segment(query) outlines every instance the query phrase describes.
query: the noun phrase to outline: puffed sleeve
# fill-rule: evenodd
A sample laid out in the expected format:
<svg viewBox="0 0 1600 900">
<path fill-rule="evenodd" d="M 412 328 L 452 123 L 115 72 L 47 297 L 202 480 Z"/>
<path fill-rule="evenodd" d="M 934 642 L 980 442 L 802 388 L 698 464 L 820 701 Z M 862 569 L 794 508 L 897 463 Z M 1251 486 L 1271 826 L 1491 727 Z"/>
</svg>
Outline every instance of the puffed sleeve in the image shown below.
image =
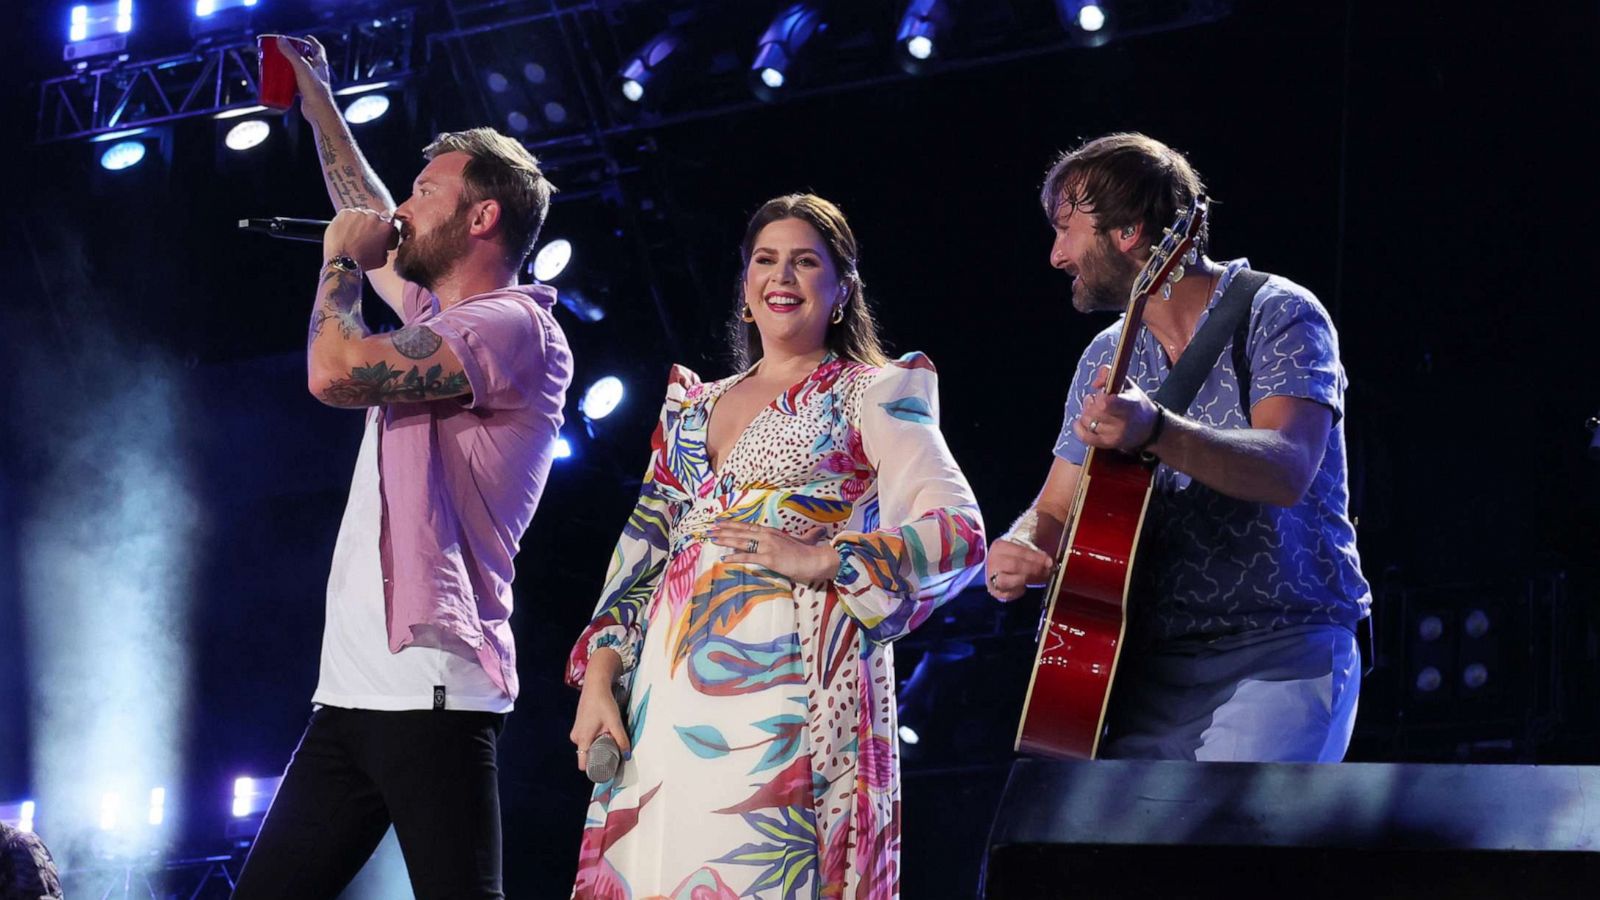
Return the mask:
<svg viewBox="0 0 1600 900">
<path fill-rule="evenodd" d="M 938 606 L 965 586 L 981 570 L 986 546 L 980 513 L 974 496 L 938 428 L 937 380 L 933 364 L 921 353 L 910 353 L 870 376 L 859 405 L 859 427 L 867 460 L 876 472 L 877 516 L 866 516 L 868 531 L 843 531 L 832 540 L 842 562 L 834 586 L 845 611 L 860 623 L 869 639 L 880 643 L 896 640 L 927 619 Z"/>
<path fill-rule="evenodd" d="M 651 456 L 638 499 L 613 552 L 600 599 L 591 621 L 569 654 L 566 681 L 574 687 L 581 686 L 593 651 L 609 646 L 622 657 L 624 672 L 633 668 L 643 642 L 646 609 L 667 564 L 672 529 L 688 505 L 688 495 L 669 463 L 668 441 L 684 406 L 687 391 L 699 383 L 698 376 L 682 366 L 673 367 L 659 421 L 652 438 Z"/>
</svg>

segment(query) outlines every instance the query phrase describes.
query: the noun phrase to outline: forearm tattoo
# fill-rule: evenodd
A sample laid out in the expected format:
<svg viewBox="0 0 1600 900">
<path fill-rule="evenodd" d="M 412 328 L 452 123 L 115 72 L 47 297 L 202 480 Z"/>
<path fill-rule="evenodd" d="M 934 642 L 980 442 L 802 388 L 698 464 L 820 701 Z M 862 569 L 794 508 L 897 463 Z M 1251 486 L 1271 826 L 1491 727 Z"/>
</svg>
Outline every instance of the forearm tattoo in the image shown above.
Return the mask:
<svg viewBox="0 0 1600 900">
<path fill-rule="evenodd" d="M 369 366 L 358 366 L 352 369 L 349 376 L 330 383 L 320 394 L 323 401 L 336 406 L 370 406 L 396 401 L 418 402 L 462 395 L 470 389 L 464 372 L 443 373 L 443 365 L 433 364 L 425 373 L 415 366 L 406 371 L 391 367 L 382 360 Z"/>
<path fill-rule="evenodd" d="M 361 339 L 369 334 L 361 315 L 361 273 L 346 271 L 334 266 L 326 266 L 319 285 L 318 299 L 312 314 L 308 334 L 308 353 L 327 321 L 332 320 L 337 323 L 342 337 L 347 340 Z"/>
</svg>

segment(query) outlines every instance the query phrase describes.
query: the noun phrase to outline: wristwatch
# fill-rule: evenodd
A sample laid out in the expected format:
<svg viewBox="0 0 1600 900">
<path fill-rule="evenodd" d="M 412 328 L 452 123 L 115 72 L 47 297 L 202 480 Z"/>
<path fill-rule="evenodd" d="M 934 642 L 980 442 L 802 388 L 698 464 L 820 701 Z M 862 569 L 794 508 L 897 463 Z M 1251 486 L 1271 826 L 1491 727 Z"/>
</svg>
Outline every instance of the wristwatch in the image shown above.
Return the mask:
<svg viewBox="0 0 1600 900">
<path fill-rule="evenodd" d="M 331 267 L 347 272 L 360 273 L 361 269 L 354 259 L 346 255 L 340 255 L 327 260 L 324 264 L 324 269 Z"/>
</svg>

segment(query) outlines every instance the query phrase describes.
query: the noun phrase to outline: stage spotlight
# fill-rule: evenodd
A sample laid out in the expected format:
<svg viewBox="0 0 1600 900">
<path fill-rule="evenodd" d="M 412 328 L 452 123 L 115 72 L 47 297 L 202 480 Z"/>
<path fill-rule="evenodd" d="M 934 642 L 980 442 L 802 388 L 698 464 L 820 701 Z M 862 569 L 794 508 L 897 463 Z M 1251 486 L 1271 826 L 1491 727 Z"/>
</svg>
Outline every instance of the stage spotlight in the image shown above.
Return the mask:
<svg viewBox="0 0 1600 900">
<path fill-rule="evenodd" d="M 903 13 L 896 36 L 896 43 L 905 56 L 901 62 L 909 68 L 914 68 L 933 57 L 938 51 L 938 42 L 943 36 L 950 18 L 950 8 L 947 0 L 910 0 Z"/>
<path fill-rule="evenodd" d="M 349 104 L 344 111 L 344 117 L 348 123 L 355 125 L 364 124 L 380 118 L 389 110 L 391 102 L 388 96 L 380 93 L 369 93 L 361 96 Z"/>
<path fill-rule="evenodd" d="M 909 745 L 917 745 L 920 741 L 920 737 L 914 729 L 907 725 L 901 725 L 898 729 L 898 734 L 902 743 Z"/>
<path fill-rule="evenodd" d="M 194 7 L 194 15 L 198 18 L 208 18 L 220 11 L 237 8 L 249 8 L 254 7 L 258 4 L 258 0 L 196 0 Z"/>
<path fill-rule="evenodd" d="M 118 171 L 130 168 L 142 162 L 146 155 L 146 148 L 143 142 L 135 140 L 124 140 L 114 144 L 101 154 L 100 163 L 103 168 L 112 171 Z"/>
<path fill-rule="evenodd" d="M 557 438 L 554 448 L 554 459 L 560 460 L 565 459 L 570 459 L 573 455 L 573 449 L 569 440 L 565 438 Z"/>
<path fill-rule="evenodd" d="M 231 808 L 232 815 L 238 819 L 250 815 L 252 808 L 252 803 L 255 793 L 255 780 L 248 777 L 239 777 L 234 781 L 233 796 Z"/>
<path fill-rule="evenodd" d="M 166 793 L 164 788 L 156 787 L 151 790 L 148 818 L 149 825 L 158 826 L 163 823 L 165 814 L 165 799 Z"/>
<path fill-rule="evenodd" d="M 95 4 L 79 4 L 70 6 L 67 31 L 69 42 L 63 48 L 63 60 L 70 62 L 124 51 L 133 25 L 133 0 L 114 0 L 110 2 Z"/>
<path fill-rule="evenodd" d="M 641 47 L 619 70 L 620 91 L 627 100 L 637 103 L 642 100 L 648 87 L 653 83 L 659 87 L 667 60 L 682 47 L 684 42 L 681 34 L 673 30 L 668 30 L 654 36 Z"/>
<path fill-rule="evenodd" d="M 230 129 L 225 137 L 224 142 L 229 149 L 237 151 L 244 151 L 255 147 L 262 143 L 270 133 L 270 126 L 266 121 L 258 119 L 252 119 L 238 123 Z"/>
<path fill-rule="evenodd" d="M 1431 693 L 1438 690 L 1442 684 L 1442 675 L 1438 668 L 1431 666 L 1426 666 L 1418 674 L 1415 681 L 1417 690 L 1424 693 Z"/>
<path fill-rule="evenodd" d="M 532 266 L 533 277 L 540 282 L 550 282 L 559 276 L 567 267 L 572 257 L 571 242 L 563 238 L 557 238 L 546 243 L 536 252 Z"/>
<path fill-rule="evenodd" d="M 1058 17 L 1063 27 L 1070 33 L 1076 35 L 1080 42 L 1089 46 L 1100 46 L 1108 41 L 1107 27 L 1109 23 L 1108 3 L 1095 0 L 1057 0 Z"/>
<path fill-rule="evenodd" d="M 13 803 L 0 803 L 0 823 L 24 832 L 33 832 L 36 807 L 33 800 L 23 800 Z"/>
<path fill-rule="evenodd" d="M 503 93 L 509 89 L 509 81 L 503 73 L 492 71 L 486 76 L 486 83 L 490 90 L 496 93 Z"/>
<path fill-rule="evenodd" d="M 514 131 L 521 133 L 529 131 L 530 123 L 526 115 L 520 111 L 513 111 L 508 114 L 507 119 L 508 126 Z"/>
<path fill-rule="evenodd" d="M 788 83 L 796 62 L 805 45 L 816 35 L 826 30 L 826 26 L 817 7 L 810 3 L 796 3 L 785 8 L 776 15 L 760 38 L 750 70 L 752 88 L 761 99 L 770 101 L 776 98 L 775 93 Z"/>
<path fill-rule="evenodd" d="M 559 125 L 564 123 L 568 118 L 568 113 L 566 107 L 562 104 L 553 100 L 545 103 L 543 107 L 543 112 L 547 121 L 554 125 Z"/>
<path fill-rule="evenodd" d="M 622 381 L 615 376 L 605 376 L 594 382 L 586 391 L 579 405 L 580 413 L 591 421 L 596 421 L 604 418 L 614 411 L 624 398 L 625 391 Z"/>
</svg>

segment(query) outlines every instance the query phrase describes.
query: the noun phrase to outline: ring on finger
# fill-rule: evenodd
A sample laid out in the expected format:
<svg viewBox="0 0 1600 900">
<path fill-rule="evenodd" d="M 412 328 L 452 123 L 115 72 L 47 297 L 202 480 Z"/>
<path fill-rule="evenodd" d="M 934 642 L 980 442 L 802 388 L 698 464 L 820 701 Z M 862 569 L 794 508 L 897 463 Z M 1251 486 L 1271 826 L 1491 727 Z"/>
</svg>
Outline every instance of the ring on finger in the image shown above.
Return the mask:
<svg viewBox="0 0 1600 900">
<path fill-rule="evenodd" d="M 759 540 L 752 538 L 747 540 L 746 545 L 746 552 L 751 553 L 755 553 L 759 552 Z"/>
<path fill-rule="evenodd" d="M 1098 428 L 1100 423 L 1098 419 L 1095 419 L 1090 422 L 1088 429 L 1092 434 L 1097 434 Z"/>
</svg>

